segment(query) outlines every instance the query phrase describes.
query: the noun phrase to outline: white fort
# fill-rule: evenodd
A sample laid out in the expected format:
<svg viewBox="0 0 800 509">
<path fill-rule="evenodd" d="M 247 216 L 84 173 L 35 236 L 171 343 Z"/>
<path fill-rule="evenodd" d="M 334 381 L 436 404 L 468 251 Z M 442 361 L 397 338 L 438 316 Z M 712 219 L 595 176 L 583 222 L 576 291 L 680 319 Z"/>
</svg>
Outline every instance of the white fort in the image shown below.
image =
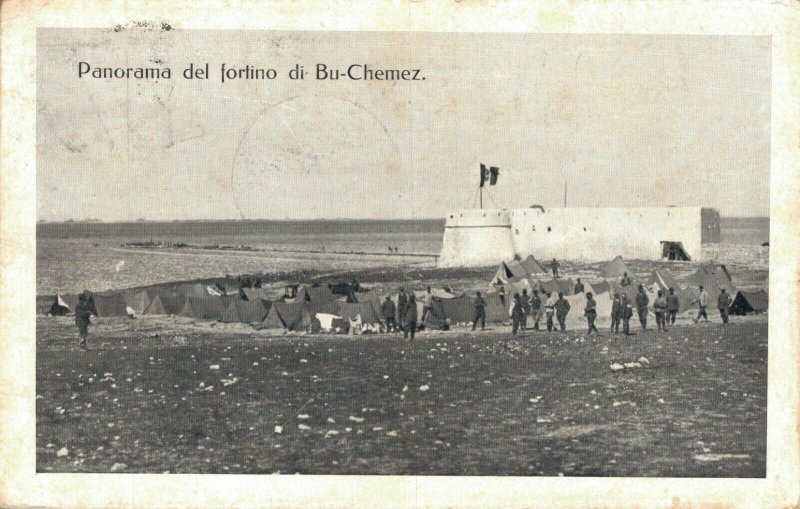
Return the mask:
<svg viewBox="0 0 800 509">
<path fill-rule="evenodd" d="M 618 255 L 628 259 L 659 260 L 663 255 L 663 242 L 681 242 L 686 253 L 694 259 L 701 258 L 703 245 L 720 243 L 720 224 L 719 213 L 716 209 L 698 207 L 594 208 L 544 208 L 535 206 L 527 209 L 470 209 L 451 213 L 447 215 L 441 253 L 438 261 L 439 267 L 472 267 L 492 265 L 518 257 L 523 259 L 530 255 L 542 261 L 553 260 L 598 261 L 611 259 Z"/>
</svg>

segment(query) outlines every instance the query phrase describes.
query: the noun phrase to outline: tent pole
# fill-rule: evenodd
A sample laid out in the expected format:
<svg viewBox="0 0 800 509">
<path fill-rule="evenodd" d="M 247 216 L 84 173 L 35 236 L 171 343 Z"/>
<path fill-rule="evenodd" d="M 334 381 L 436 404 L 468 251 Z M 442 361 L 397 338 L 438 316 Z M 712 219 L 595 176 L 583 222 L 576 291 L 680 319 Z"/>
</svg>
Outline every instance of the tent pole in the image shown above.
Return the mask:
<svg viewBox="0 0 800 509">
<path fill-rule="evenodd" d="M 483 187 L 480 187 L 480 209 L 482 209 L 482 193 Z"/>
</svg>

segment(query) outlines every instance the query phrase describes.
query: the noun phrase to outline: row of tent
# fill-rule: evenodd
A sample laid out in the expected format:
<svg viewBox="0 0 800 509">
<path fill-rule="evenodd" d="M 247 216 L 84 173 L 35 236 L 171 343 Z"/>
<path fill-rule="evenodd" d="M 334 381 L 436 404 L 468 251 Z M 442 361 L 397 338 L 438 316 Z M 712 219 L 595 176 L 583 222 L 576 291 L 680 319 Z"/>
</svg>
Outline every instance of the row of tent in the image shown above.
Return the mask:
<svg viewBox="0 0 800 509">
<path fill-rule="evenodd" d="M 738 291 L 726 267 L 712 262 L 701 264 L 693 274 L 688 277 L 686 286 L 681 285 L 667 269 L 654 270 L 648 278 L 640 281 L 627 266 L 620 255 L 600 267 L 600 280 L 592 283 L 583 282 L 584 292 L 591 292 L 597 297 L 606 294 L 612 297 L 614 293 L 625 293 L 630 297 L 636 293 L 640 284 L 644 287 L 652 303 L 658 290 L 667 291 L 672 287 L 679 298 L 681 312 L 693 307 L 697 300 L 699 286 L 703 286 L 709 296 L 714 300 L 723 288 L 733 297 L 731 312 L 737 314 L 767 311 L 768 295 L 765 290 L 751 291 Z M 535 287 L 541 292 L 560 292 L 569 299 L 574 294 L 575 282 L 570 277 L 544 280 L 536 276 L 547 272 L 542 265 L 531 256 L 522 261 L 501 262 L 491 282 L 493 288 L 504 286 L 508 294 L 520 293 L 525 289 L 530 294 Z M 620 281 L 626 273 L 632 283 L 623 287 Z M 598 309 L 599 316 L 603 310 Z"/>
</svg>

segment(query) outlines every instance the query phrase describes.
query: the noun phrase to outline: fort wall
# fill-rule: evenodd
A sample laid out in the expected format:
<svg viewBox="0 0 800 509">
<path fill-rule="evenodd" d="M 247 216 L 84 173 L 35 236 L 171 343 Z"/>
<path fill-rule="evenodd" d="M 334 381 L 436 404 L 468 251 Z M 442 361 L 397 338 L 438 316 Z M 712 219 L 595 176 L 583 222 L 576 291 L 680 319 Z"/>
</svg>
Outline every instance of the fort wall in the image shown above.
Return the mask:
<svg viewBox="0 0 800 509">
<path fill-rule="evenodd" d="M 652 208 L 557 208 L 545 210 L 535 208 L 506 210 L 490 209 L 477 209 L 455 212 L 447 216 L 439 265 L 443 267 L 492 265 L 516 256 L 523 258 L 532 255 L 541 260 L 557 259 L 561 260 L 592 261 L 608 260 L 618 255 L 631 259 L 658 260 L 662 255 L 661 241 L 680 241 L 693 260 L 702 257 L 702 244 L 719 242 L 719 215 L 716 210 L 697 207 Z"/>
</svg>

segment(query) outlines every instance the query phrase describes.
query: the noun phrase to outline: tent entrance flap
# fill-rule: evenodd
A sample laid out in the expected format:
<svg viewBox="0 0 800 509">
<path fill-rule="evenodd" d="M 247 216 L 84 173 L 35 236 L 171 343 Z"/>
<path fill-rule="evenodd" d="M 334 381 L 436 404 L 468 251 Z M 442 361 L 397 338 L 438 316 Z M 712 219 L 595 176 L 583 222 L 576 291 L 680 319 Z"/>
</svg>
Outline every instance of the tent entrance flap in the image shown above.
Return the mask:
<svg viewBox="0 0 800 509">
<path fill-rule="evenodd" d="M 683 246 L 682 242 L 676 241 L 661 241 L 662 249 L 662 257 L 663 259 L 679 261 L 691 261 L 691 258 Z"/>
</svg>

